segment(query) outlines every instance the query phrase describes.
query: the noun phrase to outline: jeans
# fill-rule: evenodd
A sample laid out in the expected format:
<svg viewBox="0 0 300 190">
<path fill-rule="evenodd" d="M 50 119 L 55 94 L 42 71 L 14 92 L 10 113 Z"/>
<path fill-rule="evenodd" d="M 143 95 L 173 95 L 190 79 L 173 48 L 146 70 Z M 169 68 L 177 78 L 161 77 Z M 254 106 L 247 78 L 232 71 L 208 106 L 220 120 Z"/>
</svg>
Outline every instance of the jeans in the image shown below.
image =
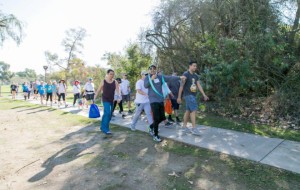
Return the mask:
<svg viewBox="0 0 300 190">
<path fill-rule="evenodd" d="M 148 102 L 149 103 L 144 103 L 136 104 L 136 107 L 135 114 L 132 119 L 131 126 L 133 128 L 135 128 L 136 124 L 138 119 L 141 114 L 142 111 L 144 110 L 146 114 L 148 120 L 148 124 L 151 125 L 153 122 L 153 116 L 152 118 L 150 103 Z"/>
<path fill-rule="evenodd" d="M 111 118 L 112 114 L 111 116 L 111 111 L 113 107 L 113 103 L 111 102 L 103 102 L 104 110 L 104 112 L 102 118 L 100 130 L 104 133 L 106 133 L 110 131 L 109 129 L 109 125 Z"/>
</svg>

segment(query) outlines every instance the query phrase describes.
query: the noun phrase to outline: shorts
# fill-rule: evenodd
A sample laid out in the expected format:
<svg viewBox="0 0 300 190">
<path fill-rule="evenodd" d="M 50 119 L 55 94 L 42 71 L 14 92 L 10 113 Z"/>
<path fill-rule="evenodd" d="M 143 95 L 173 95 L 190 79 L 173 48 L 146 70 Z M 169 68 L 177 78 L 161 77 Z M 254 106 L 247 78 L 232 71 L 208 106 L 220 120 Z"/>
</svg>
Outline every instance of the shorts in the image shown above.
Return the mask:
<svg viewBox="0 0 300 190">
<path fill-rule="evenodd" d="M 122 100 L 127 102 L 130 101 L 130 94 L 126 94 L 128 95 L 122 95 Z"/>
<path fill-rule="evenodd" d="M 179 104 L 178 104 L 176 99 L 171 99 L 172 109 L 174 110 L 178 110 L 179 108 Z"/>
<path fill-rule="evenodd" d="M 196 97 L 193 95 L 189 95 L 184 97 L 186 104 L 186 111 L 191 111 L 189 112 L 197 111 L 198 107 L 197 100 L 196 102 Z"/>
<path fill-rule="evenodd" d="M 94 94 L 86 94 L 85 96 L 86 100 L 93 100 L 94 98 Z"/>
</svg>

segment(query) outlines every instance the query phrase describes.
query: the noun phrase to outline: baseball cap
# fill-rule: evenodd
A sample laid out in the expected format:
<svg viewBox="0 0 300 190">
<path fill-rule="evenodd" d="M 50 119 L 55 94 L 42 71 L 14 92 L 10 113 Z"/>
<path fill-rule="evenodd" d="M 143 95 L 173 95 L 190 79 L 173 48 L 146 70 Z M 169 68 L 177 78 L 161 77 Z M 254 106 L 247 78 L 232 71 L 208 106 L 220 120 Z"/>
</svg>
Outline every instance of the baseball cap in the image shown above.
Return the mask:
<svg viewBox="0 0 300 190">
<path fill-rule="evenodd" d="M 155 68 L 157 67 L 153 64 L 152 63 L 149 67 L 149 69 L 153 67 L 155 67 Z"/>
</svg>

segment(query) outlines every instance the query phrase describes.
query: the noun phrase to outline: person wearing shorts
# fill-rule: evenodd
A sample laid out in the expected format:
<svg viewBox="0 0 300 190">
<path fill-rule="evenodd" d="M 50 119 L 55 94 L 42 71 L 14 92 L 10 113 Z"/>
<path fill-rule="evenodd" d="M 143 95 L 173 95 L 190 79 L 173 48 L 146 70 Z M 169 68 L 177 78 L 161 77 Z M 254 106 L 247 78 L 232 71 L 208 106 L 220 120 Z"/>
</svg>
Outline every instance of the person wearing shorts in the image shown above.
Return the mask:
<svg viewBox="0 0 300 190">
<path fill-rule="evenodd" d="M 89 103 L 87 102 L 91 101 L 91 103 L 94 99 L 95 91 L 94 82 L 93 84 L 93 79 L 91 78 L 89 78 L 87 83 L 86 83 L 84 87 L 85 92 L 86 104 L 86 108 L 88 108 Z"/>
<path fill-rule="evenodd" d="M 16 97 L 17 85 L 14 83 L 13 83 L 10 88 L 11 88 L 12 99 L 16 99 Z"/>
<path fill-rule="evenodd" d="M 183 91 L 183 96 L 185 100 L 186 104 L 186 110 L 184 115 L 184 119 L 183 126 L 185 130 L 186 133 L 189 132 L 196 135 L 200 133 L 199 132 L 196 128 L 196 114 L 198 107 L 198 106 L 196 98 L 197 87 L 203 96 L 205 101 L 209 100 L 209 99 L 204 92 L 202 87 L 200 83 L 198 75 L 195 72 L 197 68 L 197 62 L 195 61 L 190 61 L 189 64 L 189 68 L 187 72 L 186 70 L 183 74 L 186 78 L 186 80 L 182 81 L 181 86 L 180 86 L 177 100 L 178 104 L 181 104 L 182 100 L 181 99 L 182 93 Z M 190 130 L 187 126 L 188 119 L 190 116 L 192 124 L 192 129 Z"/>
<path fill-rule="evenodd" d="M 66 86 L 65 80 L 61 79 L 58 85 L 58 107 L 60 107 L 61 103 L 61 99 L 62 99 L 65 106 L 66 107 L 67 107 L 66 100 L 65 102 L 66 91 L 67 87 Z"/>
<path fill-rule="evenodd" d="M 122 97 L 122 102 L 127 102 L 128 109 L 128 113 L 134 113 L 131 110 L 131 105 L 130 90 L 131 92 L 130 87 L 130 83 L 127 79 L 127 74 L 125 74 L 124 73 L 123 78 L 121 81 L 120 86 Z"/>
</svg>

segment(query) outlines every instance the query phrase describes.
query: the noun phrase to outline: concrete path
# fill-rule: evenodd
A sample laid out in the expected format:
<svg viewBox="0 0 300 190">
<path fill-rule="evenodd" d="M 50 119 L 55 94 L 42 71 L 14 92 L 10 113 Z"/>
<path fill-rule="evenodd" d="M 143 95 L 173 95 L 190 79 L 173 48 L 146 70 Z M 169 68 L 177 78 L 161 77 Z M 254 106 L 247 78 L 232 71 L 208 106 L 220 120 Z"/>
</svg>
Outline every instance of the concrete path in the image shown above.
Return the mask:
<svg viewBox="0 0 300 190">
<path fill-rule="evenodd" d="M 227 154 L 255 161 L 290 171 L 300 174 L 300 142 L 296 142 L 292 141 L 275 138 L 269 138 L 251 134 L 218 128 L 198 125 L 197 127 L 200 131 L 200 135 L 193 135 L 189 133 L 186 134 L 181 126 L 175 124 L 173 128 L 167 128 L 162 125 L 160 127 L 159 135 L 163 138 L 167 138 L 186 143 L 192 145 Z M 124 119 L 118 114 L 115 115 L 117 116 L 112 119 L 111 123 L 124 127 L 130 128 L 131 117 L 129 116 Z M 67 108 L 59 108 L 63 111 L 69 112 L 87 117 L 88 117 L 88 110 L 80 110 L 76 107 L 69 107 Z M 144 117 L 141 117 L 137 124 L 136 129 L 142 131 L 147 132 L 147 124 Z M 39 104 L 39 102 L 37 101 L 30 100 L 31 103 Z M 58 109 L 57 105 L 51 106 Z M 102 116 L 103 111 L 100 111 Z"/>
</svg>

